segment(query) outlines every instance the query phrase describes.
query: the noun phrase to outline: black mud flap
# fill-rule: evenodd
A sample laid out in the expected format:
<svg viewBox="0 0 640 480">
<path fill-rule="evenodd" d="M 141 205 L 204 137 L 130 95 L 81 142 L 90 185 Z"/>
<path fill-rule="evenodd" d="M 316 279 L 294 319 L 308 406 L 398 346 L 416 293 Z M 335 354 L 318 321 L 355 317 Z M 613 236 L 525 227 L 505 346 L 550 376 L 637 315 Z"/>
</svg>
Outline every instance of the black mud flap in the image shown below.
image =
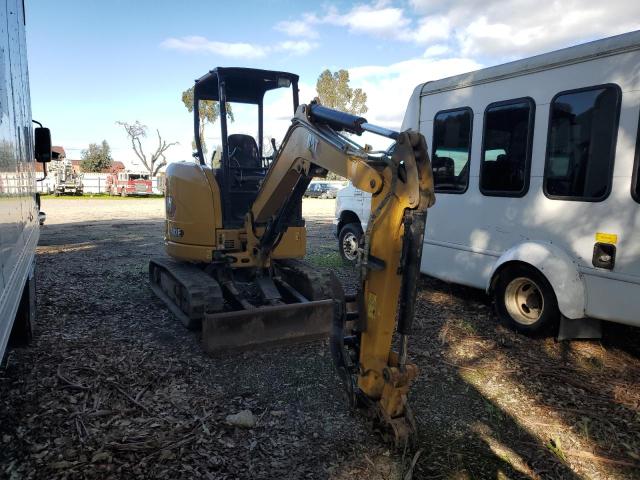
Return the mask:
<svg viewBox="0 0 640 480">
<path fill-rule="evenodd" d="M 329 299 L 302 303 L 260 307 L 254 309 L 219 313 L 206 313 L 202 322 L 202 337 L 203 347 L 207 353 L 212 354 L 225 350 L 250 348 L 266 345 L 294 343 L 327 337 L 331 329 L 334 311 L 334 300 Z"/>
</svg>

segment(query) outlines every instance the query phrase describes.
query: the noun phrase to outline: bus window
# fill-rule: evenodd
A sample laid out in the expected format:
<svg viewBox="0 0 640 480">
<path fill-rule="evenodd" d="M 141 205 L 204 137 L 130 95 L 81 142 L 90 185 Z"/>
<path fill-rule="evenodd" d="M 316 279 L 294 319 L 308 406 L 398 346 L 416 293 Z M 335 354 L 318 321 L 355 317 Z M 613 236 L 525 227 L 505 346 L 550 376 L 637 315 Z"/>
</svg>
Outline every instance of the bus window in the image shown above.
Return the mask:
<svg viewBox="0 0 640 480">
<path fill-rule="evenodd" d="M 532 139 L 533 139 L 533 121 L 535 105 L 531 98 L 492 103 L 485 109 L 483 142 L 480 173 L 480 190 L 484 195 L 495 196 L 524 196 L 528 189 Z"/>
<path fill-rule="evenodd" d="M 458 109 L 438 112 L 435 117 L 434 122 L 432 163 L 434 178 L 435 191 L 442 193 L 463 193 L 467 190 L 469 178 L 469 164 L 471 143 L 472 121 L 472 110 L 466 107 Z"/>
<path fill-rule="evenodd" d="M 552 101 L 550 107 L 550 120 L 544 181 L 544 192 L 549 198 L 570 200 L 599 201 L 605 199 L 610 192 L 620 107 L 621 92 L 618 86 L 611 84 L 558 93 Z"/>
<path fill-rule="evenodd" d="M 636 202 L 640 203 L 640 138 L 640 117 L 639 119 L 638 128 L 636 138 L 636 145 L 634 165 L 631 188 L 631 192 L 632 196 Z"/>
</svg>

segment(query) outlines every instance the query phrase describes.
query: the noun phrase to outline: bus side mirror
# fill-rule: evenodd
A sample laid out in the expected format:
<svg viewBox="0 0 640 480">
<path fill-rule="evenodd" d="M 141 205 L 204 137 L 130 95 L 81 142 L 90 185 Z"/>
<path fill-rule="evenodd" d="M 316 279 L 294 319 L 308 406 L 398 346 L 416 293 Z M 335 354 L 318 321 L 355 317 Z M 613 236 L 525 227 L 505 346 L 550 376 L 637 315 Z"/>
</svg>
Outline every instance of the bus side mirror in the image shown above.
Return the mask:
<svg viewBox="0 0 640 480">
<path fill-rule="evenodd" d="M 36 127 L 34 130 L 34 152 L 36 161 L 43 163 L 51 162 L 52 158 L 52 146 L 50 130 L 44 127 Z"/>
</svg>

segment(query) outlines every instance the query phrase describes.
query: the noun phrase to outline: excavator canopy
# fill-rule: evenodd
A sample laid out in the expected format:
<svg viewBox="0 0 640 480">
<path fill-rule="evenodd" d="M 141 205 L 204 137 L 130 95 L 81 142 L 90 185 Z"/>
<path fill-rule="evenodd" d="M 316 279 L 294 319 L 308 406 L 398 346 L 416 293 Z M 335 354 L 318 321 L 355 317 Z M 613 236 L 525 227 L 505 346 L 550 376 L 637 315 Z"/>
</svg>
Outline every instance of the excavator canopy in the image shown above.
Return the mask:
<svg viewBox="0 0 640 480">
<path fill-rule="evenodd" d="M 202 166 L 207 163 L 201 137 L 202 133 L 200 111 L 202 101 L 219 101 L 219 123 L 222 150 L 218 159 L 219 167 L 214 172 L 221 191 L 223 222 L 225 228 L 237 228 L 241 226 L 272 158 L 264 156 L 263 148 L 264 142 L 264 109 L 263 100 L 267 92 L 281 88 L 290 88 L 292 95 L 292 114 L 298 106 L 298 75 L 286 72 L 234 67 L 217 67 L 195 81 L 194 90 L 194 137 L 197 150 L 195 154 Z M 233 104 L 249 104 L 258 106 L 251 131 L 229 133 L 227 121 L 227 110 Z"/>
<path fill-rule="evenodd" d="M 195 81 L 194 100 L 209 100 L 220 101 L 222 84 L 224 91 L 222 95 L 226 95 L 226 102 L 260 104 L 266 92 L 274 89 L 293 86 L 294 98 L 294 111 L 298 103 L 298 94 L 297 85 L 299 76 L 288 72 L 272 71 L 257 69 L 231 67 L 233 68 L 217 67 Z"/>
</svg>

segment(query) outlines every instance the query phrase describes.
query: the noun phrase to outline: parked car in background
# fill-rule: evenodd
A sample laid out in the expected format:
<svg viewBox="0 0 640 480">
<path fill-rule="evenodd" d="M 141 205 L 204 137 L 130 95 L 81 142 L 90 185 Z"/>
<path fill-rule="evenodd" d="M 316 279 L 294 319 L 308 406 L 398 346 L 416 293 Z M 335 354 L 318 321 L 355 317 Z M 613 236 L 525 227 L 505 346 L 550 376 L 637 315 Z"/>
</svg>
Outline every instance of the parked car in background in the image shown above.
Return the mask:
<svg viewBox="0 0 640 480">
<path fill-rule="evenodd" d="M 357 251 L 359 243 L 363 233 L 367 226 L 370 213 L 371 194 L 355 188 L 350 181 L 347 186 L 341 189 L 337 192 L 336 199 L 334 224 L 336 228 L 335 234 L 338 239 L 338 245 L 340 254 L 343 259 L 350 263 L 355 263 L 357 259 Z"/>
<path fill-rule="evenodd" d="M 640 30 L 466 74 L 418 85 L 410 99 L 402 126 L 423 132 L 430 149 L 437 203 L 428 212 L 420 271 L 443 280 L 486 290 L 493 296 L 499 316 L 521 332 L 535 332 L 560 322 L 560 331 L 569 337 L 598 335 L 599 319 L 640 326 L 640 133 L 640 78 L 636 73 L 640 61 Z M 350 186 L 337 194 L 335 223 L 342 257 L 351 262 L 357 258 L 357 243 L 368 222 L 371 196 Z"/>
<path fill-rule="evenodd" d="M 308 188 L 305 193 L 305 197 L 316 198 L 331 199 L 336 198 L 336 195 L 339 189 L 339 186 L 328 182 L 311 182 Z"/>
<path fill-rule="evenodd" d="M 153 193 L 152 188 L 152 181 L 148 173 L 119 172 L 111 174 L 107 177 L 107 190 L 110 195 L 119 195 L 123 197 L 131 195 L 150 195 Z"/>
</svg>

